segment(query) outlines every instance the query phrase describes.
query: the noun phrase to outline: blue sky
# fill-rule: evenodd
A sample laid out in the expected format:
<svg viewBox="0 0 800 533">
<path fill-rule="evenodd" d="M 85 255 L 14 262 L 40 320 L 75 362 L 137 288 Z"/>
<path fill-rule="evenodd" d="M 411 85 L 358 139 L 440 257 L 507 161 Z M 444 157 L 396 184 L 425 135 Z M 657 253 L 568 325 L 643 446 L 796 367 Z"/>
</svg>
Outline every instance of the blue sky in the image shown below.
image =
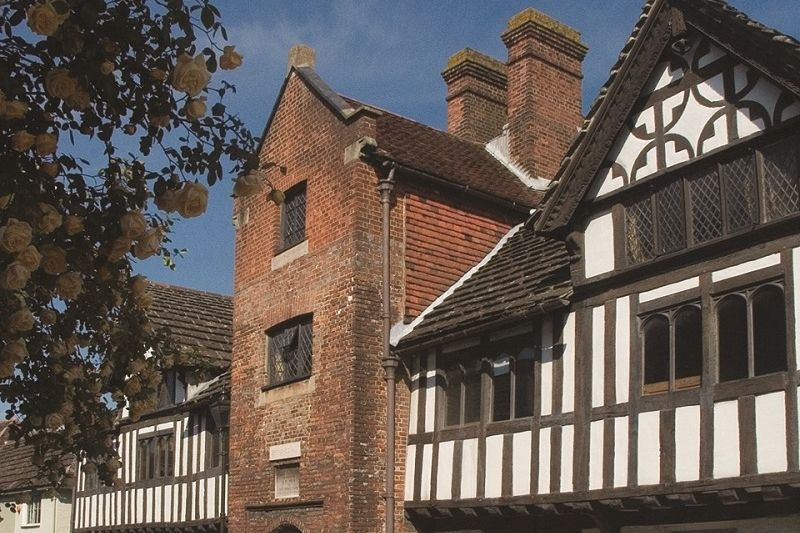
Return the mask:
<svg viewBox="0 0 800 533">
<path fill-rule="evenodd" d="M 225 98 L 230 110 L 240 114 L 255 133 L 260 134 L 285 75 L 288 49 L 299 42 L 317 49 L 317 71 L 334 90 L 438 128 L 446 128 L 445 84 L 439 75 L 449 56 L 464 47 L 474 48 L 504 61 L 506 51 L 499 37 L 509 18 L 529 5 L 579 30 L 590 49 L 584 63 L 584 109 L 591 103 L 640 14 L 643 0 L 456 1 L 452 0 L 390 2 L 343 0 L 324 2 L 306 0 L 272 1 L 217 0 L 231 42 L 245 55 L 244 65 L 227 78 L 237 85 L 238 94 Z M 212 187 L 210 208 L 206 216 L 177 223 L 173 237 L 175 244 L 188 250 L 175 271 L 166 270 L 156 258 L 137 264 L 137 270 L 154 280 L 228 294 L 232 292 L 233 262 L 233 238 L 231 190 L 229 181 Z M 800 4 L 795 0 L 735 0 L 730 3 L 763 23 L 797 36 L 800 25 Z"/>
</svg>

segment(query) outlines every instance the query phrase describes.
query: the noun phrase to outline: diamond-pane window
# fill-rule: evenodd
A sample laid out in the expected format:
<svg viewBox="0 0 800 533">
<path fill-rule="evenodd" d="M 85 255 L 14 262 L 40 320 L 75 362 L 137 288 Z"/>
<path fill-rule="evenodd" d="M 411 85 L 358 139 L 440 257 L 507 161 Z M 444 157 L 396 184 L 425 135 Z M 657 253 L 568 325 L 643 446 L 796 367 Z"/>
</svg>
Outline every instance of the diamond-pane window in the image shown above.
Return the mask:
<svg viewBox="0 0 800 533">
<path fill-rule="evenodd" d="M 288 190 L 282 207 L 281 216 L 281 241 L 282 249 L 286 249 L 295 245 L 305 240 L 306 218 L 306 183 L 303 182 Z"/>
<path fill-rule="evenodd" d="M 694 244 L 698 244 L 721 237 L 723 232 L 720 189 L 717 168 L 714 166 L 692 177 L 688 182 L 691 207 L 691 233 Z"/>
<path fill-rule="evenodd" d="M 721 164 L 721 168 L 725 185 L 725 200 L 727 209 L 726 220 L 728 233 L 754 225 L 756 218 L 756 189 L 754 164 L 752 156 L 748 154 L 744 156 Z"/>
<path fill-rule="evenodd" d="M 674 181 L 661 188 L 655 195 L 656 202 L 657 222 L 659 247 L 659 254 L 668 253 L 683 248 L 685 244 L 685 233 L 681 181 Z"/>
<path fill-rule="evenodd" d="M 629 263 L 634 264 L 650 259 L 655 256 L 655 242 L 651 199 L 647 197 L 626 207 L 626 242 L 627 254 Z"/>
<path fill-rule="evenodd" d="M 767 221 L 776 219 L 797 212 L 800 205 L 800 187 L 798 183 L 798 169 L 797 138 L 791 138 L 768 147 L 763 150 L 764 206 L 765 217 Z"/>
<path fill-rule="evenodd" d="M 282 384 L 304 378 L 311 374 L 312 349 L 312 316 L 308 315 L 276 327 L 268 332 L 268 348 L 267 381 L 270 386 Z"/>
</svg>

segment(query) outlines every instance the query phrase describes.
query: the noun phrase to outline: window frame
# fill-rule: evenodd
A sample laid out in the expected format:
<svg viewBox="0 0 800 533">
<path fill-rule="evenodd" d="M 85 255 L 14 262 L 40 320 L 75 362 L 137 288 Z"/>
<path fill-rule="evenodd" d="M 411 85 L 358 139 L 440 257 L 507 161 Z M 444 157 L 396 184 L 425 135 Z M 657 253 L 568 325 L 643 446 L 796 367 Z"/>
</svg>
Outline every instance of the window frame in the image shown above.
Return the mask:
<svg viewBox="0 0 800 533">
<path fill-rule="evenodd" d="M 531 395 L 536 396 L 534 370 L 536 358 L 536 351 L 529 339 L 521 336 L 489 342 L 488 347 L 492 354 L 488 376 L 490 384 L 489 400 L 489 417 L 488 424 L 501 423 L 530 418 L 534 415 L 533 410 L 533 398 L 531 398 L 531 414 L 517 416 L 517 384 L 519 370 L 518 366 L 520 361 L 530 361 Z M 509 388 L 509 417 L 499 420 L 495 419 L 495 383 L 494 364 L 504 356 L 508 358 L 510 379 Z M 529 357 L 520 357 L 520 354 L 528 350 L 532 351 Z"/>
<path fill-rule="evenodd" d="M 313 313 L 307 313 L 282 322 L 271 327 L 265 332 L 266 343 L 265 372 L 266 376 L 264 389 L 269 389 L 308 379 L 313 375 L 313 352 L 314 340 Z M 303 373 L 298 373 L 280 380 L 274 380 L 274 369 L 273 358 L 280 354 L 284 354 L 276 346 L 276 337 L 291 328 L 297 328 L 296 334 L 298 346 L 296 353 L 301 349 L 299 345 L 303 327 L 309 327 L 308 340 L 308 371 Z"/>
<path fill-rule="evenodd" d="M 136 481 L 144 481 L 158 479 L 166 479 L 175 477 L 176 450 L 175 443 L 175 433 L 171 429 L 139 436 L 137 441 L 136 454 Z M 167 447 L 163 447 L 166 441 Z"/>
<path fill-rule="evenodd" d="M 729 147 L 723 150 L 654 174 L 631 184 L 605 198 L 599 199 L 598 204 L 617 201 L 621 206 L 621 219 L 617 227 L 621 234 L 620 244 L 623 248 L 618 255 L 624 268 L 637 267 L 740 236 L 757 228 L 800 217 L 800 200 L 797 209 L 781 216 L 768 218 L 765 196 L 767 185 L 765 174 L 765 154 L 772 148 L 782 144 L 794 149 L 796 164 L 800 167 L 800 132 L 792 130 L 786 136 L 786 128 L 781 128 L 777 134 L 770 134 Z M 690 182 L 711 170 L 715 171 L 719 195 L 720 223 L 720 236 L 706 240 L 698 241 L 693 232 L 694 223 Z M 743 158 L 749 158 L 752 165 L 751 179 L 754 183 L 754 203 L 753 223 L 730 229 L 727 213 L 729 204 L 727 179 L 724 170 L 728 164 Z M 684 246 L 664 252 L 659 246 L 661 232 L 657 212 L 657 195 L 676 183 L 680 184 L 682 203 L 683 238 Z M 629 211 L 633 205 L 648 200 L 650 207 L 650 225 L 653 236 L 653 256 L 638 261 L 631 258 L 629 235 Z M 795 180 L 800 191 L 800 170 Z"/>
<path fill-rule="evenodd" d="M 707 364 L 707 355 L 704 351 L 704 338 L 705 331 L 703 324 L 704 317 L 701 299 L 698 296 L 670 306 L 648 311 L 638 316 L 638 327 L 641 368 L 641 396 L 650 396 L 667 393 L 672 393 L 701 388 L 703 384 L 704 369 Z M 676 340 L 676 319 L 679 313 L 685 308 L 694 308 L 699 312 L 700 320 L 701 363 L 699 375 L 676 378 L 677 359 Z M 669 340 L 668 380 L 651 383 L 646 382 L 647 355 L 646 346 L 645 328 L 647 323 L 659 317 L 667 319 Z"/>
<path fill-rule="evenodd" d="M 284 200 L 281 204 L 280 209 L 279 240 L 278 248 L 276 254 L 281 253 L 302 243 L 307 239 L 307 181 L 303 180 L 286 190 Z M 288 230 L 288 223 L 287 206 L 291 201 L 298 197 L 302 197 L 303 211 L 302 220 L 303 218 L 303 229 L 300 237 L 290 241 L 287 234 Z"/>
<path fill-rule="evenodd" d="M 788 317 L 789 301 L 783 280 L 773 278 L 712 295 L 714 326 L 713 331 L 717 360 L 716 379 L 717 383 L 731 383 L 786 372 L 788 368 L 789 346 L 789 329 L 786 323 Z M 754 306 L 754 296 L 761 290 L 768 287 L 777 288 L 782 293 L 783 301 L 784 335 L 783 342 L 784 368 L 772 372 L 756 373 L 756 360 Z M 745 301 L 747 329 L 747 376 L 722 380 L 723 355 L 720 350 L 720 327 L 719 310 L 721 302 L 731 297 L 738 297 Z"/>
<path fill-rule="evenodd" d="M 30 501 L 26 503 L 24 526 L 37 526 L 41 525 L 42 503 L 41 495 L 33 494 L 30 499 Z M 32 513 L 37 520 L 32 520 Z"/>
</svg>

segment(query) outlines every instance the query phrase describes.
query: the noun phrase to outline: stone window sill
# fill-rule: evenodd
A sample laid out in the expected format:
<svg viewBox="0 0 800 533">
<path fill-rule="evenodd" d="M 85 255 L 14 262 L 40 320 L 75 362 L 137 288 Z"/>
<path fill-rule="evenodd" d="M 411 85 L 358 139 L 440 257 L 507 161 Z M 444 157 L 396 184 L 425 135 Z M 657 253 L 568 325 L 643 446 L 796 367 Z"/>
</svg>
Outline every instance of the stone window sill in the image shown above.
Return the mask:
<svg viewBox="0 0 800 533">
<path fill-rule="evenodd" d="M 279 253 L 272 258 L 271 266 L 272 272 L 280 268 L 303 256 L 307 255 L 308 251 L 308 240 L 304 240 L 298 244 Z"/>
</svg>

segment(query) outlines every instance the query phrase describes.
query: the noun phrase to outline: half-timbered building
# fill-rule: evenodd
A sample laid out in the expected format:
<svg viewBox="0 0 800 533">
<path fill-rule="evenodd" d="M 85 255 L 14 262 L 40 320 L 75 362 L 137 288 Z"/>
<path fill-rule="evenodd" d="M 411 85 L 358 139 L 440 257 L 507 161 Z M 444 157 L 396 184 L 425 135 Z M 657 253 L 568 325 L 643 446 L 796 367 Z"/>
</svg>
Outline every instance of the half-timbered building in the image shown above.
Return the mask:
<svg viewBox="0 0 800 533">
<path fill-rule="evenodd" d="M 405 327 L 396 350 L 409 366 L 412 378 L 405 478 L 405 511 L 421 531 L 468 531 L 787 532 L 800 530 L 800 449 L 798 445 L 798 320 L 800 305 L 800 42 L 757 23 L 720 0 L 650 0 L 562 165 L 541 208 L 524 224 L 513 228 L 485 259 Z"/>
<path fill-rule="evenodd" d="M 171 286 L 152 284 L 149 289 L 154 301 L 148 314 L 155 327 L 169 327 L 172 337 L 187 354 L 186 362 L 165 373 L 157 409 L 133 421 L 127 412 L 122 412 L 116 439 L 122 465 L 118 473 L 121 485 L 109 488 L 99 481 L 96 470 L 79 465 L 74 501 L 73 531 L 86 533 L 117 531 L 140 532 L 164 531 L 190 533 L 221 532 L 226 528 L 228 473 L 227 462 L 232 303 L 230 297 Z"/>
</svg>

